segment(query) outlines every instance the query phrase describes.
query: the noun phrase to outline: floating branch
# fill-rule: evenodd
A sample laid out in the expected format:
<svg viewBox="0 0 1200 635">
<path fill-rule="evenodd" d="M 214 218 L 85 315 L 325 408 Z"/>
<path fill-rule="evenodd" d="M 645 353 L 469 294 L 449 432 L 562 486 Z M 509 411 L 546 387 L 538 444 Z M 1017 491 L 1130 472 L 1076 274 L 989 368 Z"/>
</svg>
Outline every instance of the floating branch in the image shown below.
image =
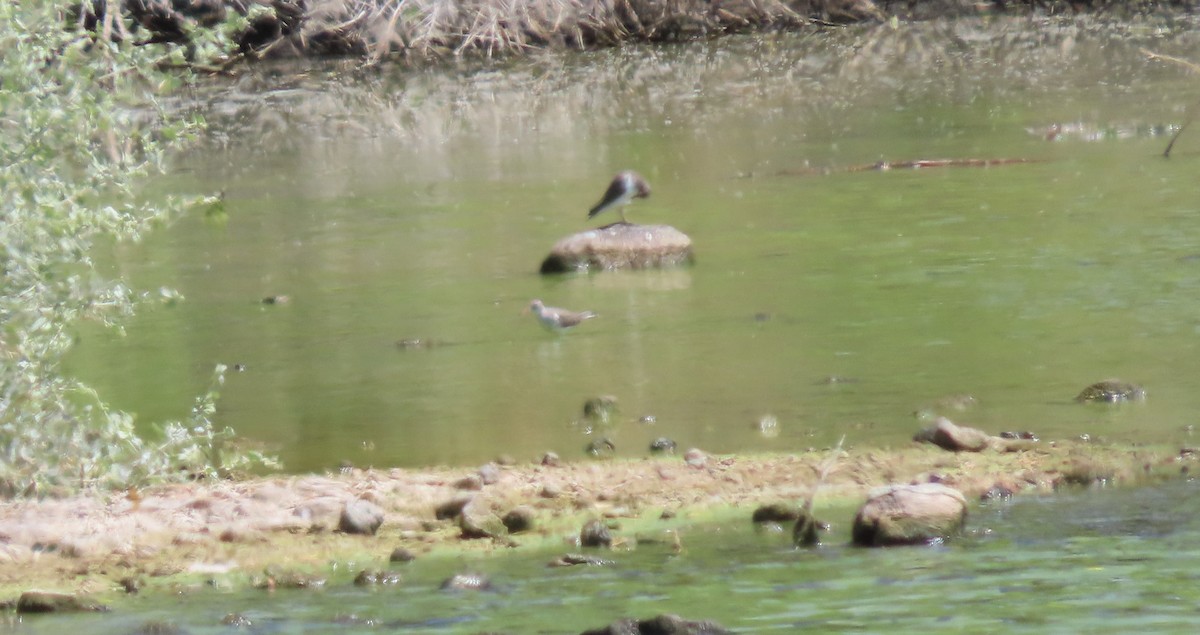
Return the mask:
<svg viewBox="0 0 1200 635">
<path fill-rule="evenodd" d="M 1200 105 L 1200 100 L 1186 109 L 1186 118 L 1179 128 L 1171 138 L 1163 154 L 1164 158 L 1169 158 L 1172 149 L 1177 140 L 1185 129 L 1191 124 Z M 1166 61 L 1183 66 L 1193 72 L 1200 72 L 1200 65 L 1190 61 L 1175 57 L 1156 53 L 1144 48 L 1139 50 L 1150 59 Z"/>
<path fill-rule="evenodd" d="M 1042 161 L 1037 159 L 1015 158 L 1002 158 L 1000 159 L 932 159 L 891 162 L 882 160 L 872 164 L 867 164 L 847 167 L 841 170 L 846 172 L 885 171 L 896 169 L 921 169 L 945 167 L 990 167 L 1006 165 L 1036 163 Z M 824 175 L 837 171 L 830 168 L 805 167 L 781 170 L 775 173 L 776 176 L 791 176 Z"/>
</svg>

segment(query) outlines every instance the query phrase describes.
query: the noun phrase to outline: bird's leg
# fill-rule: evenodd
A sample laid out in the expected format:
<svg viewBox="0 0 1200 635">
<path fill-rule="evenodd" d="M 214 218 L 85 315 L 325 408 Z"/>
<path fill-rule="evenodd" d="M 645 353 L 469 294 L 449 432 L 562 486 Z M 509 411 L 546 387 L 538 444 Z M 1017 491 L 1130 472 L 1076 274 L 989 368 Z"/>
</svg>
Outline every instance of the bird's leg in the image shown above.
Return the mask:
<svg viewBox="0 0 1200 635">
<path fill-rule="evenodd" d="M 622 223 L 627 225 L 629 224 L 624 214 L 624 206 L 622 206 L 618 208 L 618 212 L 621 218 L 622 222 Z"/>
</svg>

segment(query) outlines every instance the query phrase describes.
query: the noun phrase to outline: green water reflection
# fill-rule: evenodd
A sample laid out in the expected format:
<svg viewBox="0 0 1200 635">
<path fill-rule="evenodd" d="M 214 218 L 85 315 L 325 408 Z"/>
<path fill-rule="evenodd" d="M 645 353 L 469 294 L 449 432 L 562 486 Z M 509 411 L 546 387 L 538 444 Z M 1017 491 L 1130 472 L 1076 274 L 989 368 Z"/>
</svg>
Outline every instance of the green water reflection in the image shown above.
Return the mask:
<svg viewBox="0 0 1200 635">
<path fill-rule="evenodd" d="M 1194 78 L 1139 54 L 1140 45 L 1183 56 L 1196 50 L 1197 31 L 1185 24 L 1101 25 L 1081 22 L 948 23 L 760 37 L 544 57 L 480 69 L 361 72 L 339 63 L 300 75 L 271 73 L 213 87 L 194 98 L 213 124 L 212 134 L 159 189 L 226 193 L 226 223 L 191 216 L 140 245 L 119 247 L 111 265 L 139 289 L 176 288 L 187 300 L 174 306 L 147 306 L 121 336 L 96 330 L 83 331 L 71 367 L 143 423 L 184 415 L 216 362 L 245 365 L 222 390 L 219 420 L 280 455 L 290 470 L 321 469 L 348 460 L 360 465 L 472 464 L 506 453 L 527 460 L 549 449 L 574 458 L 589 439 L 576 421 L 585 398 L 616 395 L 622 415 L 605 433 L 623 454 L 641 454 L 658 435 L 714 452 L 823 447 L 848 434 L 848 444 L 905 444 L 918 425 L 911 413 L 947 395 L 970 393 L 981 405 L 954 417 L 988 430 L 1033 429 L 1043 437 L 1179 440 L 1200 406 L 1191 378 L 1200 373 L 1200 200 L 1196 188 L 1197 138 L 1185 136 L 1171 161 L 1161 160 L 1163 124 L 1178 122 L 1194 94 Z M 684 270 L 544 278 L 534 272 L 556 239 L 587 226 L 584 216 L 615 170 L 628 167 L 645 173 L 655 194 L 630 210 L 633 221 L 670 223 L 693 236 L 698 263 Z M 1115 375 L 1147 386 L 1147 403 L 1113 410 L 1070 403 L 1082 386 Z M 1037 160 L 1018 166 L 856 172 L 844 168 L 886 160 L 1013 157 Z M 532 298 L 601 315 L 563 338 L 545 333 L 522 310 Z M 1091 130 L 1050 142 L 1039 132 L 1055 122 Z M 416 336 L 446 343 L 427 350 L 400 350 L 395 341 Z M 767 414 L 778 418 L 780 435 L 764 439 L 754 423 Z M 828 175 L 779 173 L 807 167 L 832 168 Z M 291 302 L 270 306 L 260 299 L 282 293 Z M 653 427 L 633 422 L 652 413 Z"/>
</svg>

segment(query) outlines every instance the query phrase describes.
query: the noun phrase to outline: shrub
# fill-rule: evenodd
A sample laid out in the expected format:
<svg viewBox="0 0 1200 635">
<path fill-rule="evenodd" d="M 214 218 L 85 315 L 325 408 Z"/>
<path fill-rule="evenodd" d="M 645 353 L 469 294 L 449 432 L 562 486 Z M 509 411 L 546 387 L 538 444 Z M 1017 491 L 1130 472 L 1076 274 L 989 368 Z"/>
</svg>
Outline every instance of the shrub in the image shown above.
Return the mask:
<svg viewBox="0 0 1200 635">
<path fill-rule="evenodd" d="M 67 15 L 49 2 L 0 2 L 0 146 L 0 259 L 3 269 L 0 310 L 0 495 L 8 496 L 63 492 L 86 487 L 126 487 L 164 480 L 222 475 L 266 457 L 222 451 L 232 431 L 216 431 L 211 416 L 224 368 L 217 368 L 212 388 L 200 398 L 189 420 L 162 425 L 163 439 L 151 441 L 136 434 L 130 415 L 109 409 L 93 389 L 61 373 L 62 359 L 71 344 L 71 326 L 83 319 L 114 325 L 134 311 L 135 295 L 121 282 L 101 279 L 89 256 L 98 239 L 137 240 L 149 229 L 180 213 L 189 202 L 180 199 L 152 202 L 138 199 L 137 183 L 163 169 L 166 153 L 191 139 L 203 123 L 195 120 L 170 120 L 157 105 L 157 96 L 178 86 L 179 78 L 157 70 L 150 48 L 119 43 L 112 25 L 91 32 L 72 29 Z"/>
</svg>

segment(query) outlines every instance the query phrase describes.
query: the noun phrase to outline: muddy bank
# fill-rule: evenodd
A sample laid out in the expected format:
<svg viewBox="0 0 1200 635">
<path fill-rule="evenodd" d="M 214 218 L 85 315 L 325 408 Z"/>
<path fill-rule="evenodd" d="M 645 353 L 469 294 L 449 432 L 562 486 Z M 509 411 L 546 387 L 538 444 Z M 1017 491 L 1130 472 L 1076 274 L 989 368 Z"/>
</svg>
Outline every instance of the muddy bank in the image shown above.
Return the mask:
<svg viewBox="0 0 1200 635">
<path fill-rule="evenodd" d="M 1196 9 L 1198 0 L 1145 0 L 1133 3 L 1113 0 L 937 0 L 925 2 L 878 0 L 734 0 L 726 2 L 695 0 L 667 3 L 644 0 L 593 2 L 585 0 L 533 0 L 515 3 L 480 0 L 452 3 L 441 0 L 200 0 L 184 3 L 161 0 L 124 0 L 119 20 L 106 19 L 104 0 L 84 1 L 72 19 L 83 27 L 144 44 L 185 45 L 194 60 L 197 28 L 220 30 L 224 49 L 211 61 L 223 64 L 245 58 L 349 56 L 379 61 L 393 56 L 413 60 L 472 54 L 488 56 L 545 49 L 584 49 L 630 42 L 654 43 L 691 40 L 738 32 L 793 29 L 892 19 L 911 20 L 1005 13 L 1069 14 L 1085 11 L 1113 13 L 1119 16 Z"/>
<path fill-rule="evenodd" d="M 480 469 L 354 470 L 345 474 L 274 477 L 246 481 L 171 486 L 142 491 L 38 501 L 11 501 L 0 504 L 0 579 L 6 596 L 38 585 L 96 593 L 120 588 L 123 580 L 243 572 L 245 581 L 274 565 L 321 568 L 340 556 L 384 565 L 397 548 L 419 555 L 441 549 L 464 550 L 506 548 L 562 542 L 578 534 L 584 520 L 608 516 L 657 520 L 661 515 L 689 518 L 708 510 L 732 510 L 749 520 L 756 506 L 769 502 L 798 502 L 809 495 L 829 451 L 791 455 L 670 457 L 636 460 L 587 461 L 558 464 L 489 465 Z M 883 484 L 937 482 L 959 489 L 972 501 L 995 487 L 1019 493 L 1051 491 L 1059 487 L 1138 483 L 1185 474 L 1193 454 L 1174 449 L 1100 447 L 1082 442 L 1042 443 L 1018 452 L 951 453 L 928 445 L 893 450 L 853 449 L 840 454 L 816 499 L 817 515 L 823 504 L 860 505 L 869 489 Z M 354 501 L 366 501 L 382 522 L 374 533 L 347 531 L 342 511 Z M 519 508 L 526 521 L 519 533 L 507 534 L 508 518 Z M 474 534 L 449 508 L 471 517 L 470 526 L 485 528 Z"/>
</svg>

